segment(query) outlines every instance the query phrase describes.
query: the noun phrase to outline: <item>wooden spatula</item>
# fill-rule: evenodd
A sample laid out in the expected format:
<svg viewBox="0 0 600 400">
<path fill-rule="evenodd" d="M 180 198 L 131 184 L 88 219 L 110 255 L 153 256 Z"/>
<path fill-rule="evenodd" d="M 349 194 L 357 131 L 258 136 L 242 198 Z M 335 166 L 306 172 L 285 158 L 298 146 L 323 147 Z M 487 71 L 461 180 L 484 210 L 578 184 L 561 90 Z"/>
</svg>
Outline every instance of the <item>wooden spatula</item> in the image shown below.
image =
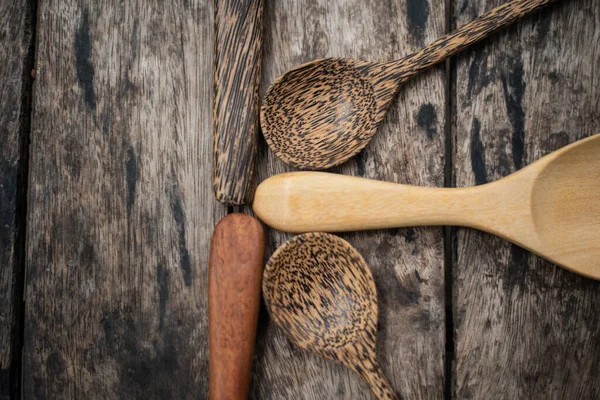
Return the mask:
<svg viewBox="0 0 600 400">
<path fill-rule="evenodd" d="M 258 217 L 274 228 L 291 232 L 304 232 L 317 231 L 330 232 L 425 225 L 454 225 L 470 227 L 486 231 L 511 241 L 574 272 L 600 280 L 600 134 L 572 144 L 543 158 L 515 173 L 499 181 L 471 188 L 432 188 L 411 186 L 327 173 L 311 172 L 300 172 L 277 175 L 261 183 L 257 189 L 253 206 Z"/>
</svg>

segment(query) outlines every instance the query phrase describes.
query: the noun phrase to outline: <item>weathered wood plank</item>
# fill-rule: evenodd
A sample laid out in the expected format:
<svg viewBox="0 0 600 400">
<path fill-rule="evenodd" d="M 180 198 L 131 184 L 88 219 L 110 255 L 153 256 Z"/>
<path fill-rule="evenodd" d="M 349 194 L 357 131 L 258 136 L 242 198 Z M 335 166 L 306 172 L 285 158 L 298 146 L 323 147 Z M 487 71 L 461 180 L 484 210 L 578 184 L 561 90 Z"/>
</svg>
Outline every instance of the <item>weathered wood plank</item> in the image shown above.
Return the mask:
<svg viewBox="0 0 600 400">
<path fill-rule="evenodd" d="M 455 398 L 591 399 L 600 397 L 600 381 L 596 378 L 600 367 L 600 325 L 597 318 L 600 299 L 600 283 L 576 275 L 536 257 L 522 249 L 486 234 L 466 229 L 457 229 L 455 239 L 454 288 L 454 309 L 456 333 Z M 503 34 L 458 57 L 456 68 L 455 122 L 453 129 L 456 186 L 467 186 L 496 180 L 575 140 L 600 132 L 600 3 L 594 0 L 565 0 L 516 25 Z M 486 10 L 500 4 L 504 0 L 455 1 L 454 14 L 458 26 Z"/>
<path fill-rule="evenodd" d="M 10 399 L 15 393 L 19 375 L 18 367 L 20 355 L 18 348 L 20 341 L 20 331 L 21 297 L 23 284 L 23 256 L 22 252 L 23 234 L 21 217 L 25 210 L 23 200 L 26 179 L 24 145 L 28 131 L 29 117 L 29 94 L 32 58 L 31 59 L 32 23 L 31 1 L 25 0 L 13 1 L 0 0 L 0 399 Z"/>
<path fill-rule="evenodd" d="M 342 235 L 357 247 L 373 270 L 379 293 L 380 304 L 378 357 L 394 388 L 406 398 L 438 399 L 442 397 L 443 385 L 444 329 L 443 236 L 440 228 L 419 228 L 368 232 Z M 261 92 L 279 75 L 305 61 L 328 56 L 343 56 L 375 61 L 391 60 L 408 54 L 445 33 L 445 11 L 443 2 L 396 0 L 366 4 L 359 0 L 266 1 L 264 68 Z M 378 134 L 365 151 L 335 171 L 397 182 L 434 186 L 444 186 L 445 74 L 442 66 L 406 85 L 391 108 Z M 341 366 L 296 349 L 273 324 L 263 310 L 259 330 L 252 393 L 254 399 L 355 399 L 370 398 L 368 388 L 356 375 Z M 263 139 L 261 146 L 259 180 L 289 170 L 266 146 Z M 267 255 L 291 236 L 274 230 L 269 230 Z"/>
<path fill-rule="evenodd" d="M 216 202 L 211 188 L 213 65 L 213 15 L 212 0 L 182 0 L 170 2 L 72 1 L 43 0 L 39 2 L 37 67 L 31 149 L 30 205 L 28 223 L 26 314 L 24 353 L 24 398 L 207 398 L 207 269 L 209 240 L 215 223 L 226 211 Z"/>
</svg>

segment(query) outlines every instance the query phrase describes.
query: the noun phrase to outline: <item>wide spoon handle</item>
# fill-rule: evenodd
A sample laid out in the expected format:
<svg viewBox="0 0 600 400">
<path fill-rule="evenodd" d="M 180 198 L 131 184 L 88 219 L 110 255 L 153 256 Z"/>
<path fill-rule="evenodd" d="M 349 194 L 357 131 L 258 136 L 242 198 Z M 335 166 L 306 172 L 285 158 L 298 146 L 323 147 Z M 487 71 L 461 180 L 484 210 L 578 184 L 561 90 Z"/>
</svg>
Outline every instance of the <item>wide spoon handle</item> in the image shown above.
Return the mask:
<svg viewBox="0 0 600 400">
<path fill-rule="evenodd" d="M 264 254 L 264 234 L 261 224 L 251 216 L 235 212 L 223 218 L 215 228 L 210 244 L 208 299 L 209 339 L 209 400 L 247 400 L 250 383 L 253 351 L 259 312 Z"/>
<path fill-rule="evenodd" d="M 422 71 L 460 52 L 475 43 L 486 38 L 498 30 L 510 24 L 532 12 L 544 6 L 552 3 L 557 0 L 513 0 L 495 8 L 451 33 L 439 39 L 417 52 L 402 59 L 387 64 L 385 70 L 389 71 L 389 75 L 382 76 L 379 80 L 393 79 L 400 85 Z"/>
<path fill-rule="evenodd" d="M 215 10 L 214 108 L 213 154 L 213 186 L 217 200 L 231 206 L 244 204 L 251 200 L 258 138 L 259 84 L 261 74 L 263 0 L 214 0 Z"/>
<path fill-rule="evenodd" d="M 531 218 L 529 213 L 532 184 L 538 170 L 542 168 L 547 160 L 498 181 L 470 188 L 440 188 L 412 186 L 321 172 L 295 172 L 277 175 L 262 182 L 257 189 L 253 206 L 254 212 L 262 221 L 279 230 L 290 232 L 334 232 L 418 226 L 445 225 L 466 226 L 486 231 L 515 241 Z"/>
</svg>

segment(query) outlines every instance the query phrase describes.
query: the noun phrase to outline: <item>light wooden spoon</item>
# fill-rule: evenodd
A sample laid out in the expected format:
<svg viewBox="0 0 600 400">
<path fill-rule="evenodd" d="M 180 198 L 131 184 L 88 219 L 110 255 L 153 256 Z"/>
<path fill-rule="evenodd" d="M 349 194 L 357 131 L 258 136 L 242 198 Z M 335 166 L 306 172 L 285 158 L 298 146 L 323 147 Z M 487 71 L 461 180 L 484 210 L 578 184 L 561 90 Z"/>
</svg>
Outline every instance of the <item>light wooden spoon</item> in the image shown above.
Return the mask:
<svg viewBox="0 0 600 400">
<path fill-rule="evenodd" d="M 378 399 L 398 399 L 382 372 L 375 355 L 378 307 L 376 289 L 371 272 L 361 255 L 346 241 L 336 236 L 324 233 L 309 233 L 294 237 L 276 250 L 265 267 L 263 278 L 263 295 L 272 319 L 280 326 L 291 341 L 301 348 L 309 350 L 322 356 L 342 363 L 362 376 Z"/>
<path fill-rule="evenodd" d="M 572 271 L 594 279 L 600 279 L 600 135 L 595 135 L 554 152 L 513 174 L 495 182 L 470 188 L 438 188 L 418 187 L 319 172 L 300 172 L 277 175 L 262 182 L 257 189 L 253 206 L 255 214 L 270 226 L 280 230 L 294 232 L 321 231 L 342 231 L 428 225 L 455 225 L 476 228 L 502 237 Z"/>
<path fill-rule="evenodd" d="M 261 109 L 261 128 L 268 145 L 285 162 L 300 169 L 325 169 L 343 162 L 363 149 L 374 135 L 400 85 L 424 70 L 463 50 L 472 44 L 487 37 L 499 29 L 543 6 L 557 0 L 512 0 L 498 7 L 411 55 L 397 61 L 386 63 L 375 63 L 343 58 L 330 58 L 317 60 L 300 66 L 277 78 L 268 90 Z"/>
</svg>

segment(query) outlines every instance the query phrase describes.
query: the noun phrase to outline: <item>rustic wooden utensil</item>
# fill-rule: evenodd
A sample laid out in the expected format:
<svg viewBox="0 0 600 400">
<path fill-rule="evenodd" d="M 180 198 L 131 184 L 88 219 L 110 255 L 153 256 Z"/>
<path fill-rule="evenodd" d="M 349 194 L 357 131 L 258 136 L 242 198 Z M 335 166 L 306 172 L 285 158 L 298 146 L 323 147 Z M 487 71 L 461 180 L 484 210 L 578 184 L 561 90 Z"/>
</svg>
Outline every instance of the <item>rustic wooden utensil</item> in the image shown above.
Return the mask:
<svg viewBox="0 0 600 400">
<path fill-rule="evenodd" d="M 276 250 L 266 265 L 263 278 L 263 294 L 271 317 L 283 330 L 291 341 L 301 348 L 309 350 L 327 358 L 338 361 L 355 371 L 366 381 L 378 399 L 397 399 L 396 395 L 377 362 L 375 352 L 378 310 L 376 288 L 370 270 L 357 250 L 341 238 L 325 233 L 309 233 L 294 237 Z"/>
<path fill-rule="evenodd" d="M 219 201 L 228 205 L 240 205 L 251 200 L 251 190 L 257 147 L 259 101 L 258 94 L 261 65 L 263 0 L 215 0 L 215 88 L 213 150 L 213 184 L 216 196 Z"/>
<path fill-rule="evenodd" d="M 248 396 L 254 344 L 259 311 L 261 283 L 264 259 L 264 234 L 261 224 L 254 218 L 245 214 L 233 213 L 222 219 L 216 227 L 211 241 L 209 269 L 209 395 L 211 400 L 245 400 Z"/>
<path fill-rule="evenodd" d="M 236 206 L 251 200 L 253 174 L 257 149 L 258 109 L 258 91 L 261 63 L 263 0 L 215 0 L 215 83 L 213 153 L 213 184 L 216 197 L 221 203 Z M 226 216 L 215 228 L 211 245 L 209 265 L 209 400 L 244 400 L 248 397 L 253 352 L 260 301 L 260 286 L 264 259 L 264 233 L 259 222 L 251 216 L 236 213 Z"/>
<path fill-rule="evenodd" d="M 386 63 L 374 63 L 343 58 L 330 58 L 313 61 L 298 67 L 276 79 L 269 89 L 261 109 L 261 128 L 268 144 L 278 157 L 292 166 L 303 169 L 325 169 L 344 162 L 364 148 L 373 137 L 400 85 L 424 70 L 463 50 L 472 44 L 487 37 L 499 29 L 543 6 L 557 0 L 514 0 L 496 8 L 417 52 L 397 61 Z"/>
<path fill-rule="evenodd" d="M 502 237 L 572 271 L 594 279 L 600 279 L 600 134 L 576 142 L 546 156 L 517 172 L 496 182 L 470 188 L 432 188 L 411 186 L 327 173 L 311 172 L 300 172 L 277 175 L 262 182 L 257 189 L 253 209 L 259 218 L 276 229 L 293 232 L 322 231 L 342 231 L 428 225 L 455 225 L 476 228 Z"/>
</svg>

